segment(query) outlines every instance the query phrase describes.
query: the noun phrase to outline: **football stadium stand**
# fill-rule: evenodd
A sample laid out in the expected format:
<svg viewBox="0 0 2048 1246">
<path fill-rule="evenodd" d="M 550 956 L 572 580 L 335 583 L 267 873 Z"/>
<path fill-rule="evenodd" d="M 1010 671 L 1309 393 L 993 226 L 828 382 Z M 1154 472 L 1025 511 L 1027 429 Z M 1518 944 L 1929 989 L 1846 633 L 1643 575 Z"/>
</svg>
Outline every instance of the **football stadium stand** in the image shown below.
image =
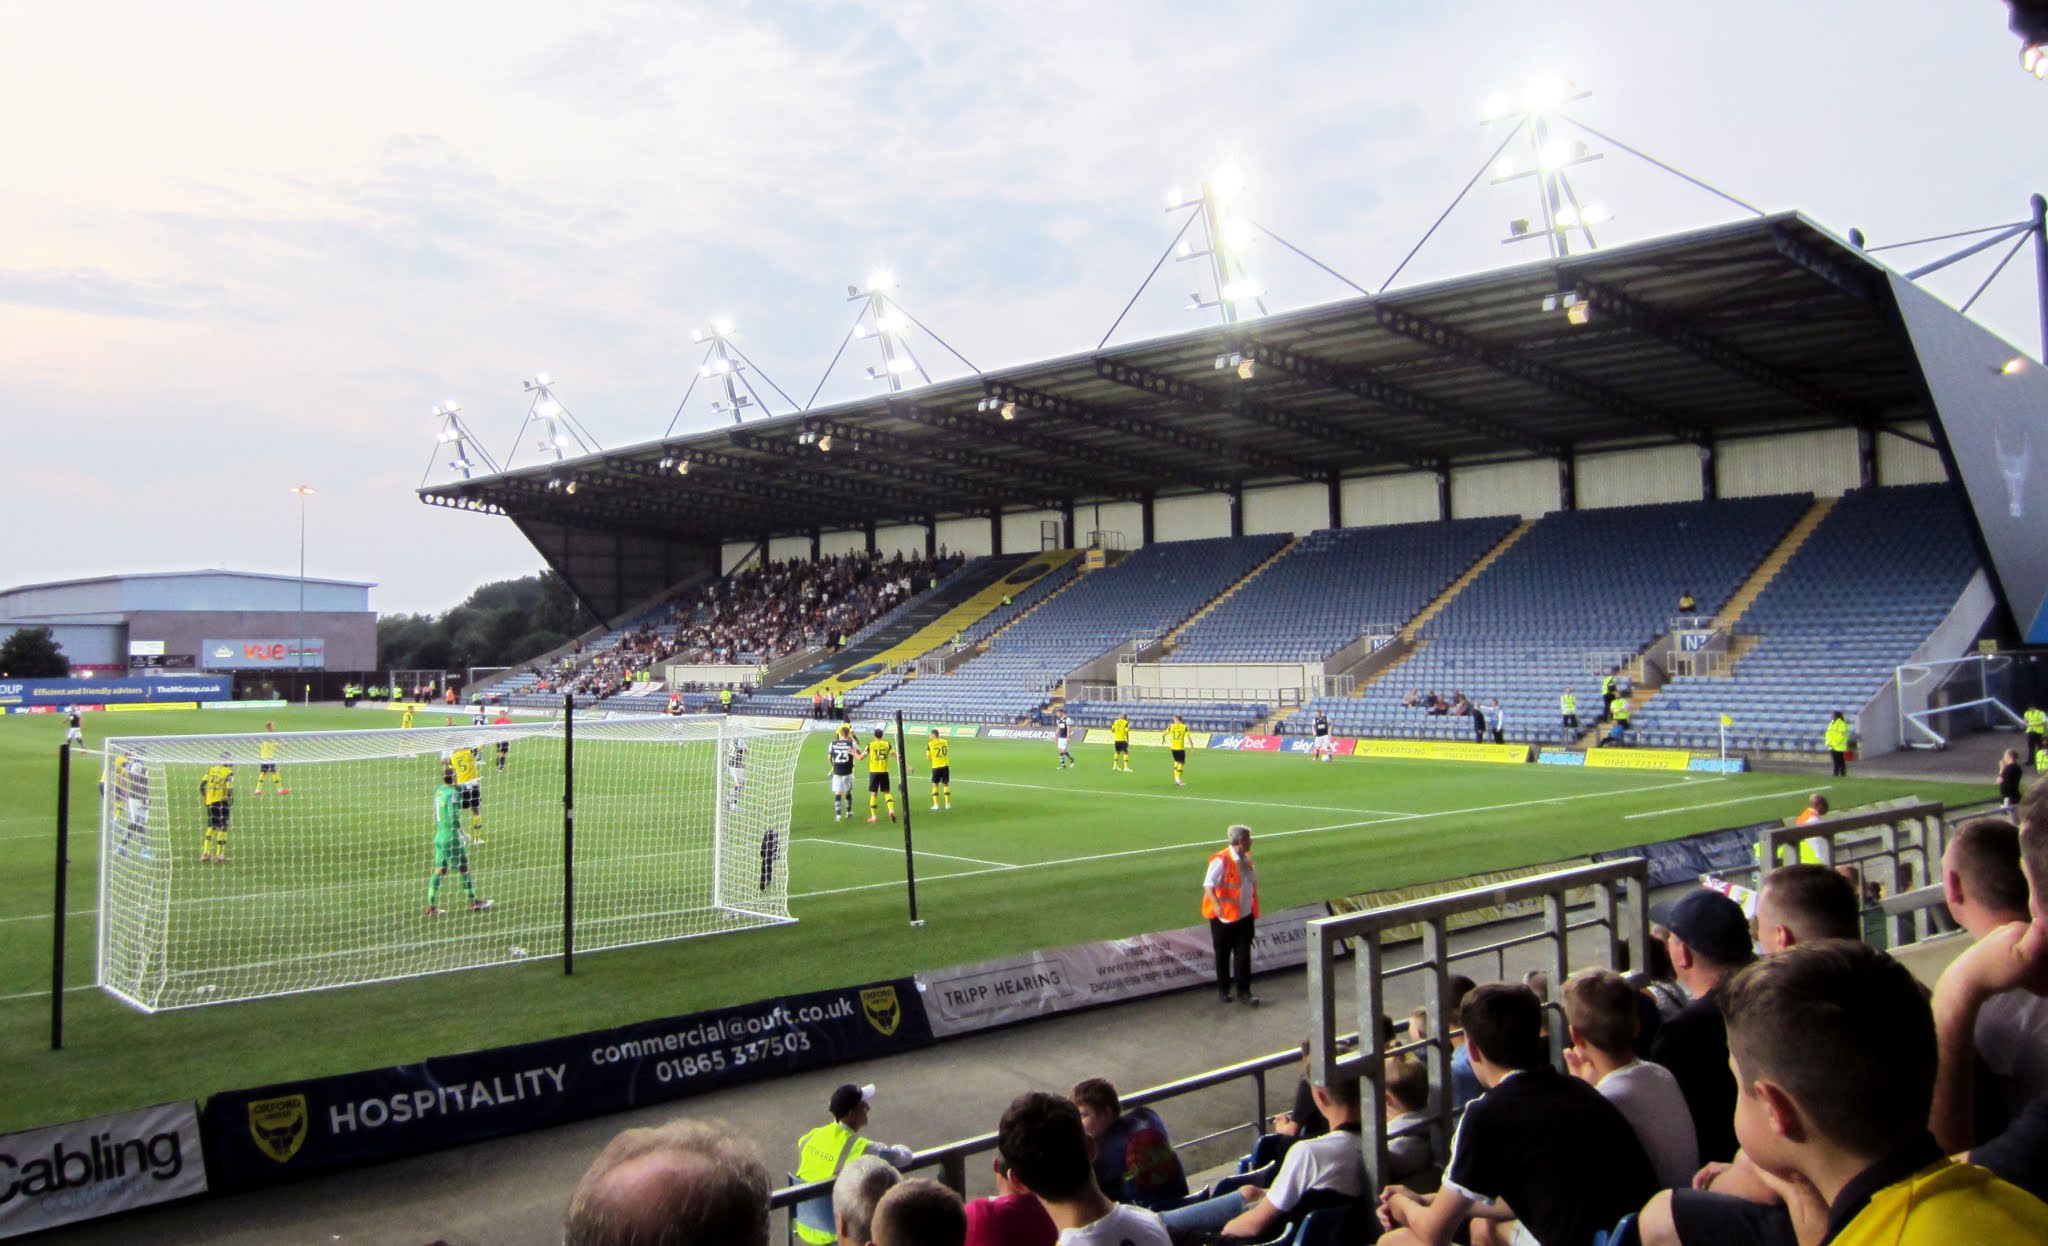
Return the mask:
<svg viewBox="0 0 2048 1246">
<path fill-rule="evenodd" d="M 1340 735 L 1471 739 L 1470 719 L 1429 713 L 1402 703 L 1410 689 L 1451 698 L 1459 691 L 1480 705 L 1499 699 L 1508 740 L 1559 742 L 1558 696 L 1567 688 L 1575 690 L 1584 722 L 1595 721 L 1601 678 L 1664 634 L 1681 593 L 1692 592 L 1703 615 L 1719 609 L 1813 502 L 1804 494 L 1559 512 L 1546 515 L 1420 629 L 1417 648 L 1353 697 L 1319 697 L 1282 725 L 1287 733 L 1306 734 L 1313 710 L 1323 709 Z"/>
<path fill-rule="evenodd" d="M 1283 533 L 1239 538 L 1214 538 L 1147 545 L 1111 567 L 1092 572 L 995 636 L 988 650 L 950 672 L 917 677 L 867 703 L 864 711 L 979 722 L 1013 722 L 1044 706 L 1053 687 L 1071 671 L 1132 640 L 1155 641 L 1271 557 L 1289 541 Z"/>
<path fill-rule="evenodd" d="M 1819 751 L 1821 727 L 1835 708 L 1854 716 L 1948 615 L 1979 566 L 1961 499 L 1950 486 L 1936 484 L 1864 489 L 1846 493 L 1734 626 L 1738 638 L 1756 638 L 1725 676 L 1679 676 L 1658 691 L 1636 718 L 1644 744 L 1697 748 L 1718 748 L 1721 715 L 1728 715 L 1730 748 L 1776 751 Z"/>
<path fill-rule="evenodd" d="M 1502 517 L 1367 528 L 1323 529 L 1308 534 L 1270 566 L 1198 618 L 1180 634 L 1167 662 L 1284 662 L 1321 660 L 1359 637 L 1370 624 L 1407 622 L 1516 525 L 1513 518 Z"/>
</svg>

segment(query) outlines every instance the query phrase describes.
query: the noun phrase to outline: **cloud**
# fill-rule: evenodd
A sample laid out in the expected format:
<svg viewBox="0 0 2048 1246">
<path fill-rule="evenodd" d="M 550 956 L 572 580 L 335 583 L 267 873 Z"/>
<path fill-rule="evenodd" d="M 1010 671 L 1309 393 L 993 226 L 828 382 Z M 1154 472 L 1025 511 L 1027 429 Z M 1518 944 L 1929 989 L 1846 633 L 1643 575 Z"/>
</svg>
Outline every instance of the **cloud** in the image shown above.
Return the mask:
<svg viewBox="0 0 2048 1246">
<path fill-rule="evenodd" d="M 219 295 L 219 286 L 129 279 L 90 269 L 31 271 L 0 269 L 0 303 L 78 313 L 87 315 L 169 319 L 189 317 L 203 311 L 209 299 Z"/>
</svg>

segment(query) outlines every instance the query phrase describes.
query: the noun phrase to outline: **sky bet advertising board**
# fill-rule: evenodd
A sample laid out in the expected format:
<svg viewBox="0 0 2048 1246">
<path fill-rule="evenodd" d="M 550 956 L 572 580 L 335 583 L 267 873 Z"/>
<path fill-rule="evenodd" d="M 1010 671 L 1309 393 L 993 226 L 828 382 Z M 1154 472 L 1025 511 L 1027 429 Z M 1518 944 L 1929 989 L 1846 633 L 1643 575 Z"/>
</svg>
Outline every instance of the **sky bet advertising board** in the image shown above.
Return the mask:
<svg viewBox="0 0 2048 1246">
<path fill-rule="evenodd" d="M 12 710 L 40 707 L 54 708 L 75 704 L 105 705 L 153 702 L 200 702 L 230 699 L 233 693 L 230 676 L 179 676 L 97 679 L 93 678 L 0 680 L 0 707 Z"/>
</svg>

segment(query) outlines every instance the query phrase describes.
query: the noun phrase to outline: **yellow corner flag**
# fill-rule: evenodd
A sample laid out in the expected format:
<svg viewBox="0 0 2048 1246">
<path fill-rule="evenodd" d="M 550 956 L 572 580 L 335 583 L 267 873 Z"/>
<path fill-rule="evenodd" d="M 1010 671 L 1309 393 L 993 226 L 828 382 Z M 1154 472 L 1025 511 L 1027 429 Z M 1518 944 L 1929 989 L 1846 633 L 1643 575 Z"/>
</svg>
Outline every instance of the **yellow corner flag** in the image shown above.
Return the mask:
<svg viewBox="0 0 2048 1246">
<path fill-rule="evenodd" d="M 1735 720 L 1729 715 L 1723 713 L 1720 717 L 1720 725 L 1723 727 L 1732 726 Z"/>
</svg>

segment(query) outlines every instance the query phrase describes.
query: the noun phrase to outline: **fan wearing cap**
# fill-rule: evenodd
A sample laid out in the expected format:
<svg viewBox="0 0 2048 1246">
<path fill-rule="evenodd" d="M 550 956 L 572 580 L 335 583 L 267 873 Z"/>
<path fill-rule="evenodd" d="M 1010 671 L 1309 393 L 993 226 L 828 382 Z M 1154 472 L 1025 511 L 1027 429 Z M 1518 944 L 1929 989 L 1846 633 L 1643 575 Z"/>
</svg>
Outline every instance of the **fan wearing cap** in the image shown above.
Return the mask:
<svg viewBox="0 0 2048 1246">
<path fill-rule="evenodd" d="M 1719 1008 L 1720 990 L 1729 977 L 1755 959 L 1749 923 L 1738 903 L 1716 892 L 1699 888 L 1674 900 L 1651 906 L 1651 921 L 1664 930 L 1663 939 L 1677 977 L 1692 1001 L 1660 1027 L 1648 1057 L 1672 1072 L 1692 1113 L 1701 1162 L 1731 1161 L 1737 1149 L 1733 1120 L 1737 1089 L 1730 1067 L 1725 1023 Z"/>
<path fill-rule="evenodd" d="M 869 1105 L 876 1087 L 845 1084 L 834 1090 L 827 1106 L 834 1120 L 804 1134 L 798 1141 L 798 1163 L 795 1174 L 798 1184 L 832 1180 L 849 1161 L 861 1155 L 874 1155 L 900 1168 L 908 1164 L 913 1154 L 909 1149 L 879 1143 L 859 1135 L 869 1122 Z M 799 1203 L 795 1228 L 799 1239 L 814 1246 L 825 1246 L 835 1241 L 829 1195 Z"/>
</svg>

